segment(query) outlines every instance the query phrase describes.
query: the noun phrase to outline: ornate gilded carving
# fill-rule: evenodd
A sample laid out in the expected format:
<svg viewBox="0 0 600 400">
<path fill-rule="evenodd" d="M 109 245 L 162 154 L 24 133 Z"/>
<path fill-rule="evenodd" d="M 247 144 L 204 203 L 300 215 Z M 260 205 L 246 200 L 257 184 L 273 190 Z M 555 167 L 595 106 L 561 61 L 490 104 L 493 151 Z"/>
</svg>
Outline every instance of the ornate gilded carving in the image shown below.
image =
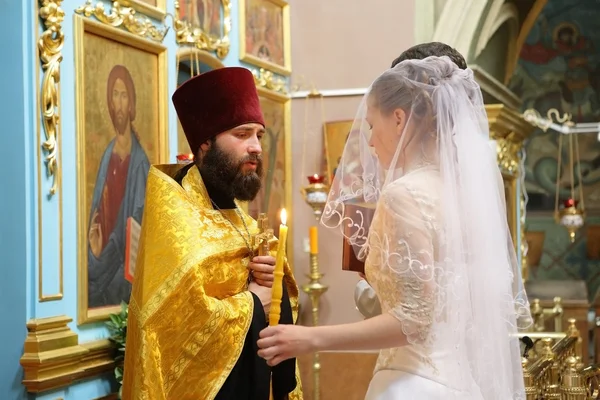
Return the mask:
<svg viewBox="0 0 600 400">
<path fill-rule="evenodd" d="M 94 7 L 92 0 L 87 0 L 85 5 L 81 6 L 74 11 L 77 13 L 89 17 L 93 16 L 101 22 L 114 27 L 121 27 L 129 32 L 142 37 L 151 39 L 158 42 L 162 42 L 167 34 L 168 28 L 159 28 L 153 24 L 151 20 L 145 17 L 140 17 L 136 16 L 136 11 L 130 7 L 123 7 L 118 1 L 114 1 L 109 14 L 104 7 L 104 3 L 98 1 Z"/>
<path fill-rule="evenodd" d="M 60 65 L 62 58 L 61 50 L 64 44 L 64 35 L 61 29 L 65 14 L 61 6 L 62 0 L 40 0 L 39 16 L 43 22 L 45 29 L 38 41 L 38 51 L 44 74 L 41 91 L 41 111 L 46 140 L 41 144 L 46 153 L 45 158 L 48 176 L 53 177 L 53 182 L 49 192 L 51 196 L 56 194 L 58 170 L 57 153 L 57 139 L 60 126 L 59 99 Z"/>
<path fill-rule="evenodd" d="M 572 126 L 575 124 L 571 121 L 572 117 L 572 114 L 566 113 L 560 114 L 559 109 L 553 108 L 549 110 L 548 109 L 546 118 L 543 118 L 537 110 L 533 109 L 528 109 L 523 112 L 523 118 L 532 125 L 541 129 L 545 132 L 554 124 L 562 125 L 567 126 Z"/>
<path fill-rule="evenodd" d="M 78 335 L 67 326 L 73 319 L 63 315 L 60 316 L 30 320 L 27 324 L 28 334 L 24 344 L 24 353 L 20 361 L 24 371 L 23 383 L 26 387 L 28 392 L 35 393 L 45 392 L 70 385 L 75 381 L 103 374 L 114 369 L 114 347 L 108 339 L 101 340 L 82 344 L 78 344 Z"/>
<path fill-rule="evenodd" d="M 221 0 L 223 7 L 223 35 L 219 38 L 212 36 L 197 27 L 193 27 L 190 23 L 180 20 L 176 17 L 174 19 L 174 27 L 176 35 L 176 42 L 181 45 L 190 45 L 202 50 L 215 51 L 218 57 L 222 59 L 226 57 L 229 52 L 230 44 L 229 35 L 231 31 L 231 0 Z M 179 1 L 175 1 L 175 15 L 179 15 Z"/>
<path fill-rule="evenodd" d="M 256 85 L 260 87 L 280 93 L 287 94 L 286 84 L 284 80 L 275 76 L 272 72 L 261 68 L 259 71 L 253 70 L 252 71 Z"/>
<path fill-rule="evenodd" d="M 44 29 L 37 43 L 39 57 L 43 72 L 43 77 L 40 88 L 39 99 L 41 118 L 41 123 L 36 133 L 36 148 L 41 148 L 44 153 L 44 161 L 46 165 L 47 175 L 53 181 L 48 193 L 49 198 L 58 193 L 58 211 L 59 231 L 58 244 L 62 250 L 62 197 L 60 185 L 61 179 L 58 149 L 60 141 L 60 67 L 63 57 L 61 52 L 64 44 L 64 35 L 62 29 L 65 14 L 61 6 L 62 0 L 39 0 L 39 17 L 42 21 Z M 59 282 L 59 290 L 57 294 L 47 295 L 43 294 L 42 249 L 42 176 L 41 169 L 38 165 L 39 172 L 37 178 L 38 197 L 37 201 L 38 209 L 38 236 L 39 246 L 38 273 L 39 277 L 38 288 L 38 298 L 39 302 L 59 300 L 63 297 L 62 251 L 59 252 L 58 276 Z M 39 85 L 39 74 L 37 74 L 35 85 Z M 44 139 L 42 139 L 41 129 L 44 129 Z"/>
<path fill-rule="evenodd" d="M 596 365 L 590 365 L 584 368 L 582 349 L 579 345 L 582 337 L 576 326 L 576 320 L 571 317 L 568 321 L 569 326 L 566 332 L 557 333 L 553 332 L 525 332 L 518 335 L 524 345 L 526 344 L 525 337 L 527 337 L 532 344 L 522 357 L 523 375 L 526 396 L 526 400 L 544 399 L 558 399 L 581 400 L 597 398 L 599 386 L 598 384 L 599 370 Z"/>
<path fill-rule="evenodd" d="M 144 0 L 119 0 L 123 6 L 129 7 L 133 7 L 139 13 L 154 19 L 160 21 L 164 20 L 167 14 L 166 10 L 167 4 L 167 0 L 156 0 L 152 1 Z"/>
<path fill-rule="evenodd" d="M 522 144 L 522 142 L 515 142 L 511 134 L 506 138 L 496 138 L 497 156 L 498 164 L 502 170 L 502 171 L 513 175 L 518 172 L 520 165 L 519 159 L 520 159 L 519 155 Z"/>
<path fill-rule="evenodd" d="M 505 174 L 519 179 L 520 185 L 518 200 L 519 214 L 518 229 L 520 233 L 520 241 L 518 244 L 518 250 L 521 256 L 521 269 L 523 281 L 526 281 L 528 277 L 527 256 L 528 247 L 525 230 L 526 214 L 526 205 L 524 193 L 524 179 L 525 169 L 523 163 L 523 146 L 524 140 L 533 132 L 533 127 L 517 112 L 501 104 L 490 104 L 485 106 L 488 118 L 490 133 L 490 139 L 496 141 L 497 153 L 497 161 L 504 175 Z"/>
<path fill-rule="evenodd" d="M 516 112 L 501 104 L 485 105 L 488 117 L 490 133 L 490 139 L 495 140 L 497 144 L 497 149 L 498 163 L 504 173 L 514 174 L 520 170 L 521 151 L 524 141 L 534 129 Z"/>
</svg>

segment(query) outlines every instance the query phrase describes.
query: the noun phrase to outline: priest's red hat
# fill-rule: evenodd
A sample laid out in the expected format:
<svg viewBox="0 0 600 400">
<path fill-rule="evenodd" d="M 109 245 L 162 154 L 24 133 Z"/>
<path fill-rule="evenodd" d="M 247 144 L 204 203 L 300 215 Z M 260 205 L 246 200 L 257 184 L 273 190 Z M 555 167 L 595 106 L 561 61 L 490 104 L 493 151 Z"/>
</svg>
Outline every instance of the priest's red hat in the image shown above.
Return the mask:
<svg viewBox="0 0 600 400">
<path fill-rule="evenodd" d="M 225 67 L 200 74 L 188 80 L 176 89 L 172 97 L 173 104 L 191 149 L 195 156 L 201 144 L 218 134 L 244 124 L 251 123 L 265 124 L 253 75 L 248 69 L 241 67 Z"/>
</svg>

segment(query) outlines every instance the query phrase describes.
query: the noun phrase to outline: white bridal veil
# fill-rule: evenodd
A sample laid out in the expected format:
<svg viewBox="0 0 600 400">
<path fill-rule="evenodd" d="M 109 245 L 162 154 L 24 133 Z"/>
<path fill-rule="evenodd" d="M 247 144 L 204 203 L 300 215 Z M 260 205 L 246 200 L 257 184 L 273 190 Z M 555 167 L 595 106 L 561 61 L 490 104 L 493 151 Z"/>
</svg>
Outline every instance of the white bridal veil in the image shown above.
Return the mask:
<svg viewBox="0 0 600 400">
<path fill-rule="evenodd" d="M 470 69 L 461 70 L 446 57 L 430 57 L 423 60 L 407 60 L 386 71 L 373 82 L 359 109 L 334 178 L 321 222 L 325 226 L 339 230 L 352 246 L 357 258 L 365 261 L 368 273 L 373 268 L 393 276 L 394 290 L 400 300 L 390 312 L 401 321 L 408 343 L 426 345 L 432 349 L 451 349 L 459 354 L 456 367 L 457 378 L 476 384 L 484 399 L 516 399 L 524 397 L 519 342 L 514 333 L 532 323 L 529 308 L 507 222 L 503 183 L 494 152 L 489 143 L 489 128 L 481 92 Z"/>
</svg>

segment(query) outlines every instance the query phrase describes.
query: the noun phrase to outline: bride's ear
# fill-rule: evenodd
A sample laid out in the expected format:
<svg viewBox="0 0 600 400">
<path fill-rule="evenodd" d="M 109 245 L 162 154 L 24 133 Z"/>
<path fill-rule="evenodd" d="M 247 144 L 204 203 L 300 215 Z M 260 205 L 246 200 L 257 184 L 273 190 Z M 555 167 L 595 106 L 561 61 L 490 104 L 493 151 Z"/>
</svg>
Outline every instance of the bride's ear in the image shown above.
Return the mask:
<svg viewBox="0 0 600 400">
<path fill-rule="evenodd" d="M 404 110 L 400 108 L 394 110 L 394 117 L 396 121 L 396 130 L 398 135 L 401 135 L 404 130 L 406 123 L 406 114 Z"/>
</svg>

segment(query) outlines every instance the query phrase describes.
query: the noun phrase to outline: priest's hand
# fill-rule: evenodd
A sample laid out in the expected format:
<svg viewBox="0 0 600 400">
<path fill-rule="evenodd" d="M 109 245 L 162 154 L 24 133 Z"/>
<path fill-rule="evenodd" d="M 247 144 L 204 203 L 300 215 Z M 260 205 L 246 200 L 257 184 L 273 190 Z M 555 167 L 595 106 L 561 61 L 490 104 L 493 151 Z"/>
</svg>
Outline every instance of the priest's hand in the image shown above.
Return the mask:
<svg viewBox="0 0 600 400">
<path fill-rule="evenodd" d="M 270 287 L 263 286 L 256 282 L 252 281 L 248 285 L 248 290 L 256 295 L 260 300 L 264 310 L 266 316 L 268 316 L 270 308 L 272 296 L 272 291 Z"/>
<path fill-rule="evenodd" d="M 260 332 L 259 336 L 260 338 L 257 343 L 259 348 L 258 355 L 266 360 L 269 366 L 274 366 L 287 359 L 296 357 L 303 354 L 314 353 L 316 349 L 315 335 L 312 335 L 311 328 L 303 326 L 280 324 L 282 325 L 270 326 Z"/>
<path fill-rule="evenodd" d="M 271 288 L 273 284 L 274 278 L 274 273 L 276 260 L 273 256 L 267 255 L 269 256 L 257 256 L 253 258 L 251 262 L 249 262 L 248 267 L 252 276 L 254 281 L 260 285 Z"/>
</svg>

